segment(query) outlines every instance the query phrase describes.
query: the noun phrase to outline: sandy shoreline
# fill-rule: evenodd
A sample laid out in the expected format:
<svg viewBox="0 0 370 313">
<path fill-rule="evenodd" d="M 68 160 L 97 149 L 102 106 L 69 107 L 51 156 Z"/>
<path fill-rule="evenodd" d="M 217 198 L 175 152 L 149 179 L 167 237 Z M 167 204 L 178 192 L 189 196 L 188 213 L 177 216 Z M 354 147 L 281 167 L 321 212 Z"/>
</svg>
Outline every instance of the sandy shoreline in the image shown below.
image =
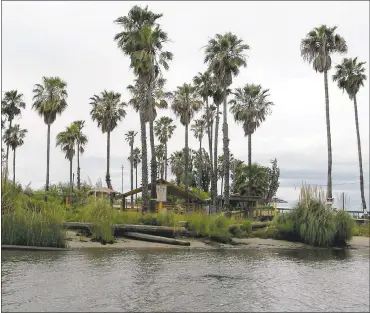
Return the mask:
<svg viewBox="0 0 370 313">
<path fill-rule="evenodd" d="M 26 246 L 16 246 L 2 245 L 2 250 L 47 251 L 85 249 L 93 248 L 116 249 L 203 249 L 251 249 L 255 248 L 290 249 L 315 249 L 314 247 L 301 243 L 292 242 L 281 240 L 265 239 L 257 238 L 233 239 L 235 244 L 221 244 L 203 239 L 197 239 L 187 238 L 183 239 L 190 242 L 190 246 L 182 246 L 150 242 L 121 237 L 117 238 L 115 243 L 103 245 L 99 242 L 95 242 L 85 237 L 77 235 L 77 232 L 69 230 L 67 233 L 67 242 L 68 248 L 64 249 L 56 248 L 30 247 Z M 347 249 L 364 250 L 370 251 L 370 237 L 363 237 L 357 236 L 352 238 Z"/>
<path fill-rule="evenodd" d="M 167 249 L 165 248 L 178 249 L 217 249 L 222 248 L 233 249 L 256 248 L 276 248 L 299 249 L 311 249 L 314 248 L 302 243 L 298 243 L 280 240 L 253 238 L 239 239 L 232 239 L 237 245 L 224 244 L 220 244 L 206 240 L 186 238 L 185 240 L 190 242 L 190 246 L 180 246 L 136 240 L 127 238 L 117 238 L 115 243 L 103 245 L 98 242 L 92 242 L 89 238 L 77 236 L 75 231 L 67 231 L 68 245 L 70 249 L 89 248 L 116 248 L 120 249 L 131 248 L 160 248 Z M 349 245 L 349 248 L 354 249 L 370 249 L 370 238 L 366 237 L 353 237 Z"/>
</svg>

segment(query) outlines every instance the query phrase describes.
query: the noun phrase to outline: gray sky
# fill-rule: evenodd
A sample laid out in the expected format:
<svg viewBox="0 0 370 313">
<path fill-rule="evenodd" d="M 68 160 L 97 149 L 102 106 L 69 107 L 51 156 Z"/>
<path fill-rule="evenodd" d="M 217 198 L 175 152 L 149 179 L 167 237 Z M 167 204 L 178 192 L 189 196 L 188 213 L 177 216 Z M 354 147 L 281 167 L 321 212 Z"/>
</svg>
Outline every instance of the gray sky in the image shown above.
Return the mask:
<svg viewBox="0 0 370 313">
<path fill-rule="evenodd" d="M 160 24 L 172 41 L 166 48 L 175 55 L 166 74 L 168 91 L 190 80 L 200 71 L 205 71 L 203 46 L 217 33 L 232 32 L 249 44 L 248 65 L 234 80 L 232 87 L 241 87 L 247 83 L 256 83 L 270 89 L 271 99 L 275 104 L 272 114 L 253 136 L 253 161 L 264 164 L 276 156 L 281 170 L 281 186 L 277 195 L 289 201 L 296 201 L 301 182 L 326 185 L 327 155 L 323 75 L 315 73 L 310 65 L 304 63 L 300 55 L 300 40 L 314 27 L 323 24 L 339 26 L 337 30 L 346 40 L 349 48 L 347 56 L 369 63 L 369 2 L 320 2 L 320 10 L 316 9 L 319 3 L 297 2 L 148 2 L 150 10 L 164 14 Z M 51 183 L 69 180 L 69 165 L 59 148 L 55 148 L 55 136 L 74 120 L 86 120 L 85 132 L 89 138 L 89 143 L 81 160 L 81 173 L 83 181 L 89 177 L 94 184 L 99 177 L 104 181 L 106 158 L 106 136 L 102 134 L 90 117 L 89 97 L 106 89 L 122 93 L 123 100 L 128 101 L 130 96 L 125 87 L 133 82 L 133 75 L 129 68 L 129 61 L 116 46 L 113 37 L 121 29 L 112 22 L 119 16 L 126 15 L 131 7 L 138 2 L 3 2 L 2 23 L 2 91 L 16 89 L 23 93 L 27 107 L 18 123 L 29 131 L 25 143 L 17 152 L 16 170 L 17 180 L 24 185 L 30 183 L 33 188 L 41 187 L 45 183 L 46 165 L 46 124 L 32 109 L 32 87 L 41 81 L 42 76 L 59 76 L 68 83 L 68 108 L 51 127 Z M 333 69 L 330 73 L 329 88 L 333 157 L 333 197 L 345 191 L 350 198 L 351 209 L 360 208 L 358 163 L 353 104 L 331 80 Z M 139 130 L 139 116 L 129 108 L 127 116 L 111 135 L 111 172 L 114 189 L 121 190 L 121 164 L 125 167 L 124 190 L 129 188 L 128 146 L 123 135 L 129 130 Z M 369 203 L 369 85 L 368 80 L 358 95 L 358 104 L 367 200 Z M 247 142 L 240 125 L 236 125 L 229 113 L 229 131 L 231 152 L 240 159 L 247 161 Z M 184 129 L 176 119 L 178 127 L 169 144 L 170 153 L 184 147 Z M 198 146 L 196 139 L 190 134 L 190 146 L 195 150 Z M 333 60 L 336 65 L 343 57 L 335 55 Z M 173 116 L 172 112 L 165 110 L 158 114 Z M 220 129 L 220 153 L 222 153 L 222 133 Z M 138 134 L 136 146 L 140 146 Z"/>
</svg>

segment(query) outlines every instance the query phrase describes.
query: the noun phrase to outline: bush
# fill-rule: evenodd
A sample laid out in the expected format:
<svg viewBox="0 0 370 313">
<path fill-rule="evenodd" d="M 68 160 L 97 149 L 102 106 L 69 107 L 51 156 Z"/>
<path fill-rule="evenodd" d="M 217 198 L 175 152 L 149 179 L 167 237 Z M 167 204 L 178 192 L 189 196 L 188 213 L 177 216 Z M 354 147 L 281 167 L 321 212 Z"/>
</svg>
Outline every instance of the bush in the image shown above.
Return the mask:
<svg viewBox="0 0 370 313">
<path fill-rule="evenodd" d="M 336 233 L 334 239 L 334 243 L 337 245 L 343 245 L 351 239 L 353 235 L 353 228 L 355 227 L 355 223 L 353 219 L 351 218 L 347 212 L 343 211 L 340 211 L 335 214 L 334 222 L 335 220 L 336 229 Z"/>
<path fill-rule="evenodd" d="M 370 224 L 364 224 L 360 225 L 356 225 L 352 230 L 353 237 L 354 236 L 361 236 L 370 237 L 369 235 L 370 231 Z"/>
</svg>

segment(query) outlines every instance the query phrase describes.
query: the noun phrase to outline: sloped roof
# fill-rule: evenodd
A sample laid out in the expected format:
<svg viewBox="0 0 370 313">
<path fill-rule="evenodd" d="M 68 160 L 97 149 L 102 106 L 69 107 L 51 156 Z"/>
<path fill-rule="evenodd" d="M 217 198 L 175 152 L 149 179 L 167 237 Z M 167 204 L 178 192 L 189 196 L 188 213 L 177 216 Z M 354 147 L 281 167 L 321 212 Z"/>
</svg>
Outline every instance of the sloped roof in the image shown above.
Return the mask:
<svg viewBox="0 0 370 313">
<path fill-rule="evenodd" d="M 198 195 L 194 193 L 189 190 L 187 194 L 185 190 L 185 189 L 181 187 L 175 185 L 165 180 L 159 179 L 158 179 L 156 183 L 159 184 L 163 184 L 167 185 L 167 193 L 171 195 L 185 199 L 186 199 L 188 194 L 189 199 L 192 200 L 196 200 L 203 203 L 207 201 L 208 200 L 203 199 Z M 122 194 L 123 197 L 126 197 L 142 192 L 142 186 L 138 188 L 127 192 Z M 148 189 L 150 190 L 151 186 L 150 182 L 148 185 Z"/>
</svg>

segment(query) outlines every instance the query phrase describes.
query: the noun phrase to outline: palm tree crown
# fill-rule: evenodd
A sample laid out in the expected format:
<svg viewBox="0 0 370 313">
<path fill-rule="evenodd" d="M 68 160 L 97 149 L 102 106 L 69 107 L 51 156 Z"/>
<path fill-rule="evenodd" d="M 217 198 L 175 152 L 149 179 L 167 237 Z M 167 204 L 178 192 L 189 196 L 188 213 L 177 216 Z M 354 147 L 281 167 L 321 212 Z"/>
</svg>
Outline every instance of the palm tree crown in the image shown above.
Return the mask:
<svg viewBox="0 0 370 313">
<path fill-rule="evenodd" d="M 13 117 L 17 116 L 21 114 L 21 109 L 25 109 L 26 105 L 23 101 L 23 94 L 17 92 L 19 91 L 15 90 L 12 90 L 4 93 L 4 95 L 3 99 L 1 103 L 1 107 L 2 115 L 5 115 L 8 121 L 10 122 L 15 118 Z"/>
<path fill-rule="evenodd" d="M 363 65 L 367 62 L 357 62 L 357 57 L 353 59 L 351 58 L 344 58 L 341 64 L 335 65 L 336 72 L 333 76 L 333 81 L 337 82 L 339 88 L 347 92 L 351 100 L 358 92 L 361 86 L 364 86 L 364 82 L 367 78 L 365 74 L 365 69 Z"/>
<path fill-rule="evenodd" d="M 79 153 L 83 154 L 85 150 L 85 145 L 86 145 L 88 141 L 88 137 L 84 134 L 83 135 L 82 130 L 84 127 L 85 121 L 81 120 L 77 120 L 72 123 L 74 126 L 72 127 L 76 128 L 75 131 L 75 136 L 76 144 L 78 145 Z"/>
<path fill-rule="evenodd" d="M 70 161 L 72 160 L 74 156 L 76 151 L 75 147 L 76 139 L 76 133 L 77 135 L 76 129 L 76 125 L 72 124 L 66 128 L 66 130 L 61 132 L 57 134 L 56 139 L 56 147 L 60 146 L 62 151 L 65 153 L 65 158 L 69 160 Z"/>
<path fill-rule="evenodd" d="M 21 130 L 20 125 L 16 124 L 17 125 L 12 126 L 5 131 L 4 138 L 3 137 L 5 144 L 9 145 L 13 150 L 14 150 L 20 146 L 23 145 L 25 136 L 26 136 L 27 131 L 26 129 L 22 129 Z"/>
<path fill-rule="evenodd" d="M 330 70 L 331 66 L 331 53 L 337 53 L 344 54 L 348 50 L 346 42 L 343 37 L 335 33 L 337 27 L 327 27 L 326 25 L 322 25 L 315 28 L 307 34 L 305 38 L 301 42 L 301 55 L 305 61 L 312 63 L 314 70 L 321 73 Z"/>
<path fill-rule="evenodd" d="M 90 103 L 93 107 L 90 113 L 93 121 L 97 121 L 98 125 L 101 129 L 103 133 L 110 132 L 114 130 L 117 126 L 119 121 L 127 115 L 125 109 L 126 103 L 120 101 L 121 95 L 122 94 L 109 91 L 104 90 L 100 95 L 94 95 L 91 99 L 90 97 L 91 102 Z"/>
<path fill-rule="evenodd" d="M 134 141 L 135 137 L 137 134 L 137 132 L 130 130 L 132 131 L 128 131 L 125 135 L 126 139 L 125 140 L 130 144 L 128 145 L 132 146 L 134 145 Z"/>
<path fill-rule="evenodd" d="M 205 55 L 205 63 L 209 64 L 209 68 L 214 74 L 219 86 L 226 87 L 231 85 L 232 81 L 232 76 L 238 75 L 240 66 L 246 67 L 246 60 L 245 51 L 249 49 L 249 45 L 245 44 L 242 39 L 240 39 L 235 35 L 229 32 L 222 35 L 216 33 L 215 38 L 210 39 L 206 48 Z"/>
<path fill-rule="evenodd" d="M 50 125 L 55 121 L 57 114 L 61 114 L 65 110 L 67 106 L 66 100 L 68 95 L 66 90 L 67 84 L 62 80 L 58 77 L 42 77 L 43 84 L 36 84 L 34 90 L 33 89 L 34 96 L 33 98 L 34 102 L 32 107 L 40 116 L 44 118 L 45 124 Z"/>
<path fill-rule="evenodd" d="M 195 138 L 199 139 L 201 141 L 204 135 L 204 134 L 206 127 L 206 121 L 203 119 L 199 119 L 195 120 L 193 125 L 191 126 L 191 130 L 193 131 Z"/>
<path fill-rule="evenodd" d="M 236 88 L 234 94 L 234 99 L 230 100 L 231 107 L 230 108 L 231 113 L 234 115 L 235 121 L 243 123 L 243 127 L 245 135 L 253 134 L 260 125 L 260 123 L 264 121 L 266 117 L 270 112 L 270 108 L 274 103 L 267 100 L 269 93 L 269 89 L 262 89 L 262 85 L 248 84 L 241 88 Z"/>
<path fill-rule="evenodd" d="M 176 125 L 172 125 L 173 121 L 171 118 L 165 116 L 158 119 L 160 120 L 155 121 L 154 131 L 156 136 L 161 144 L 165 144 L 172 136 L 175 129 L 176 129 Z"/>
</svg>

